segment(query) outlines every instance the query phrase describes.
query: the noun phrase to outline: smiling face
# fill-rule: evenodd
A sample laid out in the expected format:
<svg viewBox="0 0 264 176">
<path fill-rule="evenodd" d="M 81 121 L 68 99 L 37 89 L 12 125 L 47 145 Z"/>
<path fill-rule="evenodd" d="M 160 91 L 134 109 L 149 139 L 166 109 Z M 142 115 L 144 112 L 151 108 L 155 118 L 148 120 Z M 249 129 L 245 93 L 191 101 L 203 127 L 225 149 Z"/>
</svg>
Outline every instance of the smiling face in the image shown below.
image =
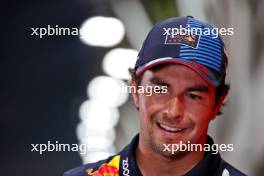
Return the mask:
<svg viewBox="0 0 264 176">
<path fill-rule="evenodd" d="M 216 88 L 211 86 L 194 71 L 186 66 L 175 64 L 167 64 L 152 70 L 146 70 L 142 76 L 141 86 L 167 86 L 167 93 L 153 93 L 150 97 L 143 93 L 137 93 L 133 94 L 134 101 L 139 110 L 140 116 L 140 138 L 139 145 L 143 146 L 146 150 L 151 150 L 166 157 L 173 157 L 170 153 L 164 152 L 164 144 L 173 144 L 183 142 L 181 143 L 186 143 L 189 141 L 194 144 L 201 144 L 205 143 L 209 123 L 215 116 L 218 108 L 222 105 L 216 106 L 215 101 Z M 173 156 L 174 157 L 181 153 L 177 152 Z"/>
</svg>

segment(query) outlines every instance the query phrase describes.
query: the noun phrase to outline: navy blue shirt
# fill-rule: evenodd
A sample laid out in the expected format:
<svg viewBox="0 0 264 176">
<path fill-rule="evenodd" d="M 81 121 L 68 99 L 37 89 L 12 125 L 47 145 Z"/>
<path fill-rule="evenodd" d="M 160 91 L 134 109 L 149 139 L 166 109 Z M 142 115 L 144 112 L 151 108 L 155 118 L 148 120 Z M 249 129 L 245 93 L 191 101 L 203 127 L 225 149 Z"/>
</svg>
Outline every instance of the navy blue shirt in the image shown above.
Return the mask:
<svg viewBox="0 0 264 176">
<path fill-rule="evenodd" d="M 125 147 L 121 152 L 116 155 L 108 157 L 107 159 L 99 161 L 95 163 L 90 163 L 74 169 L 68 171 L 64 173 L 64 176 L 142 176 L 142 175 L 137 165 L 135 156 L 135 152 L 138 145 L 139 135 L 136 135 L 133 139 L 130 144 Z M 193 168 L 185 176 L 246 176 L 222 159 L 219 153 L 215 154 L 211 152 L 205 152 L 204 158 Z M 214 143 L 211 137 L 208 136 L 206 143 L 213 146 Z M 171 175 L 173 176 L 173 172 Z"/>
</svg>

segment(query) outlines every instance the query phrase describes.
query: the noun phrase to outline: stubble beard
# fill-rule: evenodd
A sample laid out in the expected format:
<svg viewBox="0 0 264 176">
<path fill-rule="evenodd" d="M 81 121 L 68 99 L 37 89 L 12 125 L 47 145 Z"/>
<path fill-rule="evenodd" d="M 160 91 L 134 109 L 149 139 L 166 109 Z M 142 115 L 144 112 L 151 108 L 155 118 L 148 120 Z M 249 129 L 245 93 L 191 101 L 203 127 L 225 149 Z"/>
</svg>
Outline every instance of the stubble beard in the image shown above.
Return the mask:
<svg viewBox="0 0 264 176">
<path fill-rule="evenodd" d="M 151 130 L 150 134 L 147 141 L 148 144 L 150 149 L 155 153 L 165 158 L 170 160 L 174 160 L 182 158 L 188 154 L 188 151 L 174 151 L 174 153 L 172 153 L 172 151 L 165 150 L 165 145 L 163 144 L 173 144 L 173 140 L 169 139 L 165 139 L 164 142 L 165 143 L 158 143 L 155 139 L 154 132 Z"/>
</svg>

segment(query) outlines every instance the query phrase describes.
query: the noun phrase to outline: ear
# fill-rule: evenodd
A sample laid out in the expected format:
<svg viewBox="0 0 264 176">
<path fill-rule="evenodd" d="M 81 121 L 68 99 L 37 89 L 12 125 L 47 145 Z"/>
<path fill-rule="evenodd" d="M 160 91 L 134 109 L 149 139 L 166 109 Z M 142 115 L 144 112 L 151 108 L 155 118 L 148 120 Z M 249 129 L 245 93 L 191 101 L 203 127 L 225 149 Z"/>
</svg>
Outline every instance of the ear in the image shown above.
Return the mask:
<svg viewBox="0 0 264 176">
<path fill-rule="evenodd" d="M 229 91 L 227 90 L 225 90 L 219 99 L 214 111 L 212 115 L 212 120 L 216 118 L 217 114 L 220 110 L 222 107 L 224 101 L 227 96 Z"/>
<path fill-rule="evenodd" d="M 132 88 L 134 88 L 132 87 L 136 88 L 131 90 L 135 90 L 136 91 L 131 91 L 132 96 L 134 101 L 134 104 L 138 111 L 139 109 L 139 96 L 137 90 L 137 84 L 135 79 L 133 78 L 132 77 L 131 84 Z"/>
</svg>

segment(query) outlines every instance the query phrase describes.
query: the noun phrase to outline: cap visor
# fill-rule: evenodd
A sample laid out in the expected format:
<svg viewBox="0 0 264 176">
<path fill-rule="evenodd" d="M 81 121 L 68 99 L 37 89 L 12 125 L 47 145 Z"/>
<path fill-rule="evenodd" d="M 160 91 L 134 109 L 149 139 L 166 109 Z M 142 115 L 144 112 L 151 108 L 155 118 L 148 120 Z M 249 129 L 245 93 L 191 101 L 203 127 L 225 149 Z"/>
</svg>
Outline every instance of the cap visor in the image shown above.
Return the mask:
<svg viewBox="0 0 264 176">
<path fill-rule="evenodd" d="M 179 59 L 170 57 L 164 57 L 166 58 L 161 58 L 153 60 L 150 62 L 137 69 L 136 74 L 138 76 L 144 73 L 145 71 L 150 69 L 158 65 L 163 64 L 171 63 L 180 64 L 186 66 L 191 69 L 195 71 L 198 74 L 210 85 L 214 87 L 217 87 L 219 84 L 215 77 L 211 76 L 211 78 L 210 78 L 203 73 L 202 72 L 202 71 L 197 68 L 193 66 L 192 62 L 194 62 L 195 61 Z M 210 73 L 210 75 L 213 75 L 213 73 Z M 209 72 L 211 72 L 210 69 Z"/>
</svg>

